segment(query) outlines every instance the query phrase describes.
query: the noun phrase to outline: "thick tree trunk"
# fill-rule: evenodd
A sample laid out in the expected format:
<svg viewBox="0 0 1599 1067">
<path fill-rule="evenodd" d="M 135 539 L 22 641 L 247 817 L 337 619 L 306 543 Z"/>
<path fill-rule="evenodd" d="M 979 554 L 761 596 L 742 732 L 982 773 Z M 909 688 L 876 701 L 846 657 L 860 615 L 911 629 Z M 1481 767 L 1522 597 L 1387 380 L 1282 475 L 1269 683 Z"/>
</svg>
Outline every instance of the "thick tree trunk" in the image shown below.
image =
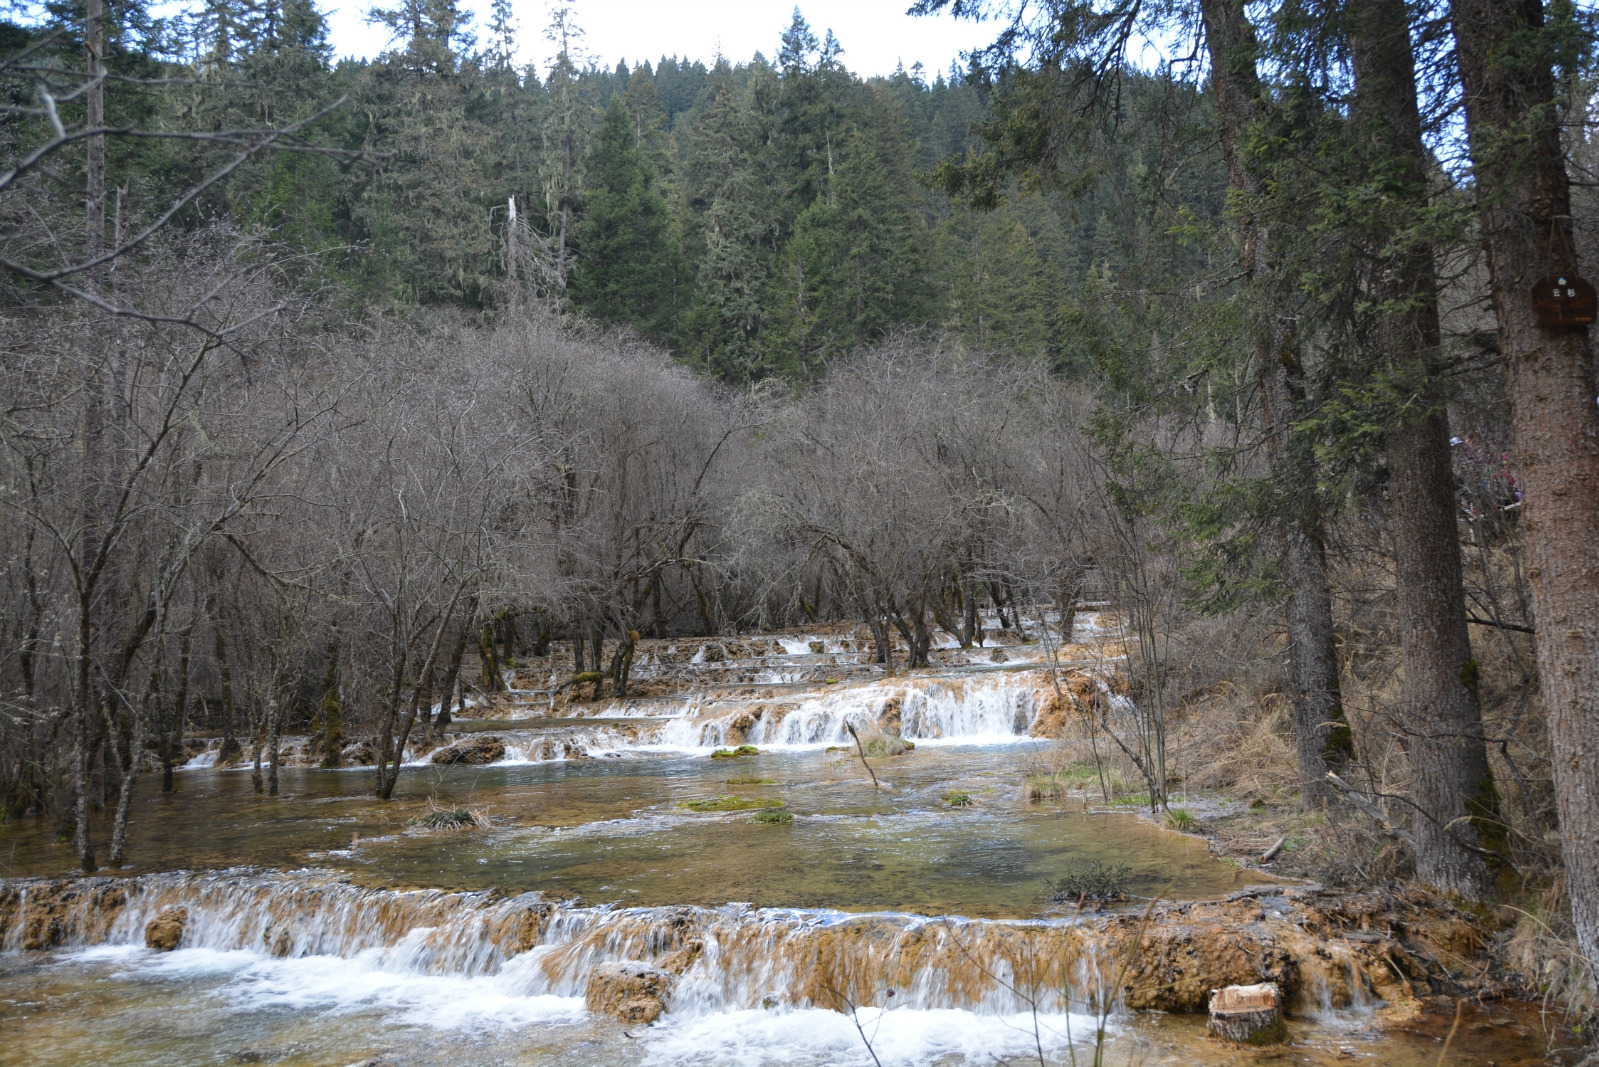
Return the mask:
<svg viewBox="0 0 1599 1067">
<path fill-rule="evenodd" d="M 628 630 L 613 657 L 612 676 L 613 694 L 619 698 L 627 696 L 627 686 L 640 634 L 635 630 Z"/>
<path fill-rule="evenodd" d="M 893 670 L 893 654 L 892 645 L 887 627 L 880 613 L 868 611 L 867 624 L 873 638 L 875 655 L 874 662 L 883 664 L 887 670 Z"/>
<path fill-rule="evenodd" d="M 1524 491 L 1522 528 L 1530 559 L 1540 684 L 1546 713 L 1568 888 L 1580 951 L 1590 960 L 1599 959 L 1599 425 L 1594 364 L 1587 327 L 1538 325 L 1530 301 L 1535 280 L 1578 270 L 1572 231 L 1569 185 L 1561 144 L 1549 35 L 1538 0 L 1452 0 L 1451 10 L 1501 354 L 1506 370 L 1516 463 Z"/>
<path fill-rule="evenodd" d="M 1286 611 L 1291 651 L 1291 692 L 1303 802 L 1307 808 L 1326 803 L 1333 797 L 1324 775 L 1345 765 L 1351 752 L 1351 740 L 1341 701 L 1321 518 L 1314 504 L 1295 503 L 1277 520 L 1276 540 L 1288 589 Z M 1250 127 L 1262 119 L 1265 106 L 1256 66 L 1260 48 L 1242 0 L 1202 0 L 1201 7 L 1212 70 L 1212 85 L 1231 188 L 1252 198 L 1263 196 L 1266 184 L 1241 156 L 1241 144 Z M 1291 499 L 1315 484 L 1313 460 L 1295 439 L 1294 422 L 1300 393 L 1290 331 L 1268 307 L 1263 309 L 1267 323 L 1256 342 L 1254 364 L 1261 395 L 1272 478 Z M 1266 236 L 1246 214 L 1239 222 L 1241 256 L 1249 283 L 1262 301 L 1270 302 L 1265 281 L 1270 269 L 1266 254 Z"/>
<path fill-rule="evenodd" d="M 1417 411 L 1389 432 L 1389 503 L 1404 676 L 1404 733 L 1411 766 L 1412 794 L 1420 813 L 1413 826 L 1419 877 L 1434 886 L 1480 900 L 1493 890 L 1489 869 L 1474 847 L 1498 837 L 1498 799 L 1487 757 L 1475 684 L 1477 668 L 1469 642 L 1456 514 L 1457 507 L 1446 411 L 1437 385 L 1441 334 L 1432 246 L 1403 231 L 1421 224 L 1428 208 L 1427 159 L 1422 137 L 1405 0 L 1352 0 L 1349 6 L 1350 48 L 1355 77 L 1355 127 L 1366 163 L 1366 177 L 1397 210 L 1393 219 L 1379 217 L 1367 239 L 1374 261 L 1374 295 L 1383 312 L 1378 335 L 1399 381 L 1416 383 Z"/>
<path fill-rule="evenodd" d="M 482 683 L 485 694 L 498 692 L 503 688 L 499 664 L 496 657 L 492 623 L 485 623 L 478 632 L 478 640 Z"/>
<path fill-rule="evenodd" d="M 966 582 L 963 591 L 963 609 L 960 641 L 963 649 L 969 649 L 974 643 L 982 645 L 982 633 L 978 613 L 978 596 L 976 582 Z"/>
</svg>

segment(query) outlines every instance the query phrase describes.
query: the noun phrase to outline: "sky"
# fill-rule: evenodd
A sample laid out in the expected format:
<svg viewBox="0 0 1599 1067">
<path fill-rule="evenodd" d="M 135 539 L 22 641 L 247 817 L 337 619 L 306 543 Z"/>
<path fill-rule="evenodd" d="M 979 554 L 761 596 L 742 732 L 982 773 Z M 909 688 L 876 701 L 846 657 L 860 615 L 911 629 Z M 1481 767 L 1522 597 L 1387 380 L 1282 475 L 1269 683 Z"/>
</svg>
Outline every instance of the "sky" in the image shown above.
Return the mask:
<svg viewBox="0 0 1599 1067">
<path fill-rule="evenodd" d="M 580 50 L 599 65 L 611 67 L 624 58 L 631 65 L 670 54 L 711 63 L 718 51 L 734 62 L 748 61 L 758 50 L 769 59 L 775 56 L 780 35 L 790 22 L 796 0 L 576 0 L 573 7 L 577 24 L 585 31 Z M 960 61 L 960 53 L 988 43 L 997 27 L 942 15 L 912 18 L 904 13 L 913 0 L 801 0 L 799 7 L 819 40 L 831 28 L 844 48 L 844 66 L 862 76 L 890 74 L 900 62 L 908 69 L 919 60 L 930 74 Z M 372 0 L 322 0 L 336 55 L 370 58 L 385 49 L 387 30 L 364 21 Z M 521 63 L 535 63 L 541 78 L 555 49 L 542 37 L 552 10 L 547 0 L 514 0 Z M 490 0 L 462 0 L 475 14 L 474 26 L 481 42 L 486 39 Z"/>
</svg>

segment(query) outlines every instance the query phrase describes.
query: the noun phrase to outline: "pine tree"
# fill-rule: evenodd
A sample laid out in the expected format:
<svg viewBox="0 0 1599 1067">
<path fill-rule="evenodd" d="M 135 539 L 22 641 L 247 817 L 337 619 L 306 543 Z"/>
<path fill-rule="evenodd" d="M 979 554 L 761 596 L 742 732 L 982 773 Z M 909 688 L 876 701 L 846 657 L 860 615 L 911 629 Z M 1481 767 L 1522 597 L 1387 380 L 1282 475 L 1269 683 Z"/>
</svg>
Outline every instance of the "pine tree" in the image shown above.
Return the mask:
<svg viewBox="0 0 1599 1067">
<path fill-rule="evenodd" d="M 374 12 L 374 17 L 408 36 L 403 48 L 387 53 L 370 68 L 360 87 L 362 111 L 372 119 L 365 133 L 368 144 L 392 148 L 396 155 L 384 161 L 350 208 L 357 236 L 375 252 L 363 264 L 369 283 L 392 299 L 407 303 L 443 300 L 479 305 L 497 282 L 498 244 L 491 230 L 485 198 L 493 159 L 491 133 L 468 111 L 469 91 L 460 50 L 472 45 L 465 28 L 470 17 L 449 0 L 406 0 L 404 7 Z"/>
<path fill-rule="evenodd" d="M 542 127 L 543 143 L 543 191 L 547 217 L 555 252 L 555 269 L 558 285 L 565 286 L 571 265 L 576 214 L 582 210 L 583 168 L 589 137 L 591 108 L 580 86 L 576 50 L 583 33 L 576 23 L 569 3 L 555 9 L 544 36 L 558 47 L 546 80 L 546 117 Z"/>
<path fill-rule="evenodd" d="M 791 373 L 807 376 L 819 370 L 829 357 L 876 340 L 898 324 L 926 322 L 934 304 L 926 272 L 927 232 L 919 213 L 906 146 L 893 120 L 880 111 L 873 127 L 852 126 L 839 146 L 830 145 L 825 185 L 816 199 L 795 221 L 793 235 L 783 249 L 771 290 L 774 350 L 782 351 L 778 361 Z"/>
<path fill-rule="evenodd" d="M 686 217 L 684 237 L 695 265 L 695 301 L 685 320 L 682 342 L 695 360 L 723 380 L 746 383 L 764 377 L 762 294 L 770 274 L 775 229 L 770 192 L 755 173 L 743 127 L 743 114 L 724 80 L 694 133 L 684 175 Z"/>
<path fill-rule="evenodd" d="M 608 107 L 588 165 L 590 184 L 585 193 L 587 209 L 581 232 L 583 259 L 570 284 L 574 301 L 596 319 L 605 323 L 628 322 L 653 337 L 669 337 L 675 324 L 681 263 L 677 245 L 672 235 L 670 213 L 657 188 L 655 170 L 640 151 L 633 116 L 620 95 Z"/>
<path fill-rule="evenodd" d="M 500 72 L 511 71 L 516 49 L 516 20 L 510 0 L 492 0 L 489 26 L 490 34 L 489 54 L 493 69 Z"/>
</svg>

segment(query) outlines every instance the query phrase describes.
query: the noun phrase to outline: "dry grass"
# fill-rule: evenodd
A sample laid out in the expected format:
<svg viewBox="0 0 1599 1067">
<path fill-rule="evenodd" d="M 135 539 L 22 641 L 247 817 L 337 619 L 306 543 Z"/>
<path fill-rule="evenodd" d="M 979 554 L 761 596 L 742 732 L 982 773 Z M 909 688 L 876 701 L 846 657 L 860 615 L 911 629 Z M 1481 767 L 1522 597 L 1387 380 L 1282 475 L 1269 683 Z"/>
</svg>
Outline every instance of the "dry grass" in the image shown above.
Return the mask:
<svg viewBox="0 0 1599 1067">
<path fill-rule="evenodd" d="M 1515 921 L 1497 948 L 1496 955 L 1503 965 L 1523 976 L 1531 990 L 1542 997 L 1546 1005 L 1559 1009 L 1569 1024 L 1591 1024 L 1599 1015 L 1599 977 L 1594 962 L 1585 958 L 1578 949 L 1570 922 L 1563 877 L 1554 877 L 1537 895 L 1529 895 L 1524 907 L 1510 907 Z"/>
<path fill-rule="evenodd" d="M 492 829 L 492 822 L 487 809 L 441 805 L 431 796 L 428 801 L 428 812 L 410 821 L 411 826 L 426 830 Z"/>
<path fill-rule="evenodd" d="M 1279 692 L 1260 692 L 1225 681 L 1213 685 L 1204 698 L 1185 707 L 1176 728 L 1173 748 L 1178 757 L 1176 761 L 1188 789 L 1233 794 L 1252 803 L 1258 801 L 1273 804 L 1289 802 L 1298 787 L 1296 759 L 1286 701 Z"/>
</svg>

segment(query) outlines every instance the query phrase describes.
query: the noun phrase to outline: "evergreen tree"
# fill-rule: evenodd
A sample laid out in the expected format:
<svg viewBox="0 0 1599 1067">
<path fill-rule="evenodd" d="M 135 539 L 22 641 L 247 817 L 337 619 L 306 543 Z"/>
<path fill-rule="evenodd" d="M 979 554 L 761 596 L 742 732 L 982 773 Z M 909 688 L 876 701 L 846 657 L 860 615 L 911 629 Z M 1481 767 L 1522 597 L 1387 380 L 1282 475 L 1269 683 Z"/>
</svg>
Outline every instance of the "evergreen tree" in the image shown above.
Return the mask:
<svg viewBox="0 0 1599 1067">
<path fill-rule="evenodd" d="M 402 8 L 373 11 L 374 19 L 410 35 L 403 48 L 383 55 L 360 82 L 362 110 L 372 118 L 364 136 L 368 145 L 394 150 L 360 192 L 350 210 L 356 234 L 377 253 L 364 263 L 369 283 L 391 299 L 406 302 L 446 300 L 479 305 L 497 282 L 498 244 L 490 228 L 486 193 L 494 156 L 491 132 L 468 111 L 469 85 L 476 73 L 458 52 L 472 44 L 464 29 L 470 17 L 457 9 L 453 0 L 408 0 Z"/>
<path fill-rule="evenodd" d="M 512 69 L 516 48 L 516 20 L 510 0 L 493 0 L 489 25 L 490 33 L 489 56 L 492 69 L 498 72 L 507 72 Z"/>
<path fill-rule="evenodd" d="M 694 360 L 725 381 L 748 382 L 766 376 L 762 352 L 763 294 L 770 272 L 776 226 L 769 204 L 769 191 L 757 177 L 743 133 L 742 114 L 725 80 L 695 131 L 685 177 L 686 233 L 695 263 L 695 301 L 681 334 L 686 348 Z"/>
<path fill-rule="evenodd" d="M 655 338 L 670 336 L 676 319 L 680 259 L 667 206 L 657 189 L 655 170 L 640 150 L 634 119 L 624 99 L 619 96 L 608 107 L 587 168 L 591 180 L 585 196 L 587 209 L 581 232 L 583 259 L 571 282 L 573 301 L 603 323 L 629 323 Z"/>
<path fill-rule="evenodd" d="M 582 89 L 575 51 L 584 32 L 576 23 L 569 3 L 555 9 L 544 36 L 558 47 L 546 80 L 546 112 L 542 128 L 543 150 L 543 196 L 551 238 L 554 245 L 557 285 L 566 286 L 572 258 L 575 217 L 582 209 L 583 165 L 588 143 L 591 107 Z"/>
<path fill-rule="evenodd" d="M 885 121 L 874 128 L 852 127 L 832 162 L 823 192 L 795 221 L 793 236 L 784 248 L 773 286 L 774 347 L 783 353 L 776 360 L 788 371 L 806 376 L 818 370 L 828 357 L 876 340 L 897 324 L 925 322 L 932 311 L 932 295 L 926 273 L 927 233 L 918 211 L 907 152 L 892 123 Z"/>
</svg>

